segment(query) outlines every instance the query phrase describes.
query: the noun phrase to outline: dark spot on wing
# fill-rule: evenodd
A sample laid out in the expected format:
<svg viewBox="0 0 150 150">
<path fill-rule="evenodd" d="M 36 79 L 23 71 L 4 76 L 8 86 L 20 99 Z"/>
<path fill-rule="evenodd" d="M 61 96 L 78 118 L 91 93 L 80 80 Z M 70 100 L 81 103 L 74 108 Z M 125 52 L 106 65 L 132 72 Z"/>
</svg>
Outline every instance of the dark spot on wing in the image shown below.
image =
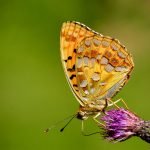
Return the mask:
<svg viewBox="0 0 150 150">
<path fill-rule="evenodd" d="M 73 74 L 73 75 L 70 76 L 71 81 L 74 77 L 75 77 L 77 76 Z"/>
</svg>

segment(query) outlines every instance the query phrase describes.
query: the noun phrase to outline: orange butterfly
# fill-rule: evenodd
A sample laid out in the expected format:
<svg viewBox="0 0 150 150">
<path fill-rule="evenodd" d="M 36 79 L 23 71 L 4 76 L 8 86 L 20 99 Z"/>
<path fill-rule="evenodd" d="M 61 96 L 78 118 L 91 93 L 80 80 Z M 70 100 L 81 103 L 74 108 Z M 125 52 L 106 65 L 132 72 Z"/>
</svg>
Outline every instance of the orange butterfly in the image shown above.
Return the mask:
<svg viewBox="0 0 150 150">
<path fill-rule="evenodd" d="M 69 21 L 63 23 L 61 30 L 60 37 L 60 45 L 61 59 L 66 76 L 68 82 L 73 93 L 80 104 L 80 107 L 77 113 L 77 118 L 84 120 L 91 116 L 97 116 L 107 107 L 114 103 L 112 103 L 111 99 L 127 82 L 133 69 L 134 65 L 131 55 L 126 49 L 119 41 L 115 39 L 110 37 L 104 36 L 92 30 L 88 27 L 78 22 Z"/>
</svg>

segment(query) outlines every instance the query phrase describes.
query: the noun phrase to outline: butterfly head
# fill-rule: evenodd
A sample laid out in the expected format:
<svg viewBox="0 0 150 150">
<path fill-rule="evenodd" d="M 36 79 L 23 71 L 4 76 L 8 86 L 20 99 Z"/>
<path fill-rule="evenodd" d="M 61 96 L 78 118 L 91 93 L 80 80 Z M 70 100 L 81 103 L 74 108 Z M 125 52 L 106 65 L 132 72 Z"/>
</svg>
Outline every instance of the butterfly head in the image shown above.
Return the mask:
<svg viewBox="0 0 150 150">
<path fill-rule="evenodd" d="M 77 114 L 77 118 L 81 120 L 85 120 L 88 119 L 88 115 L 89 116 L 87 112 L 88 111 L 80 110 L 79 110 Z"/>
</svg>

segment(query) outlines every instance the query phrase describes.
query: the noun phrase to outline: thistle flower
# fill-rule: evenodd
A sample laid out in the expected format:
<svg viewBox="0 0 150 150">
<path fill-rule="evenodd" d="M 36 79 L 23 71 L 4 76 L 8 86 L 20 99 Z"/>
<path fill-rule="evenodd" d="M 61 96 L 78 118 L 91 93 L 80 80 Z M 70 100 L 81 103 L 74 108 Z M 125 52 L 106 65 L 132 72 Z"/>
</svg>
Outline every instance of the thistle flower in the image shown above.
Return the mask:
<svg viewBox="0 0 150 150">
<path fill-rule="evenodd" d="M 107 111 L 105 115 L 101 118 L 101 122 L 102 120 L 105 124 L 105 127 L 102 127 L 103 131 L 103 137 L 109 141 L 117 142 L 121 141 L 120 142 L 125 140 L 133 136 L 137 136 L 149 143 L 150 143 L 150 121 L 145 121 L 143 120 L 132 112 L 128 110 L 121 108 L 117 109 L 114 109 Z"/>
</svg>

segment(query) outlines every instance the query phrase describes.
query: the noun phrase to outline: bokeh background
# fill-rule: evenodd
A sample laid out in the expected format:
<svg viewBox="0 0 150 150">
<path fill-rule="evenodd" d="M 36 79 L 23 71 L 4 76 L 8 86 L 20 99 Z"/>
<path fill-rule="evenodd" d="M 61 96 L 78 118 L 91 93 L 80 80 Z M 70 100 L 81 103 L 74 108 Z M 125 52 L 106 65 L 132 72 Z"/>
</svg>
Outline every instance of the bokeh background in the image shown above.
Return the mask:
<svg viewBox="0 0 150 150">
<path fill-rule="evenodd" d="M 122 97 L 131 109 L 144 119 L 150 119 L 150 90 L 149 86 L 150 82 L 150 11 L 150 0 L 87 0 L 38 0 L 1 0 L 0 3 L 0 149 L 5 150 L 39 150 L 43 149 L 64 150 L 70 150 L 84 149 L 88 150 L 101 149 L 105 150 L 147 149 L 148 145 L 140 139 L 135 137 L 121 143 L 113 144 L 109 143 L 102 139 L 99 134 L 87 137 L 82 136 L 81 131 L 81 120 L 74 119 L 62 134 L 59 130 L 66 122 L 61 124 L 45 136 L 43 130 L 58 121 L 66 117 L 75 113 L 79 105 L 72 94 L 66 81 L 64 73 L 61 65 L 59 47 L 59 35 L 61 26 L 64 21 L 73 20 L 81 22 L 104 35 L 108 35 L 119 39 L 127 48 L 132 53 L 135 64 L 135 68 L 129 82 L 123 89 L 114 99 Z M 89 133 L 99 130 L 90 118 L 85 124 L 85 130 Z"/>
</svg>

